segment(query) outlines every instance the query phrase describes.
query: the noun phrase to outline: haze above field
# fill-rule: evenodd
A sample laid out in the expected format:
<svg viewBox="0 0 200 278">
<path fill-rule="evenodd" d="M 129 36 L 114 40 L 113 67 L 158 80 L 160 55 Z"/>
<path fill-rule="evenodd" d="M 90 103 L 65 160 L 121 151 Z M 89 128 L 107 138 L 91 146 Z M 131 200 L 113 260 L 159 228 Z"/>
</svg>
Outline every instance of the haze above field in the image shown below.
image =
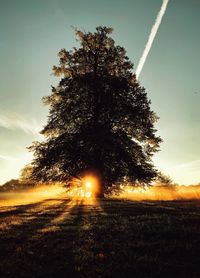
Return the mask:
<svg viewBox="0 0 200 278">
<path fill-rule="evenodd" d="M 47 109 L 42 106 L 41 97 L 50 93 L 50 85 L 59 82 L 51 74 L 51 67 L 58 62 L 57 53 L 62 48 L 70 49 L 77 44 L 71 26 L 93 31 L 96 26 L 101 25 L 113 26 L 114 30 L 113 36 L 117 44 L 124 46 L 130 59 L 135 63 L 135 70 L 142 53 L 153 23 L 161 5 L 161 0 L 149 1 L 145 0 L 137 1 L 81 1 L 54 1 L 45 0 L 27 1 L 23 0 L 13 1 L 0 1 L 1 6 L 0 13 L 0 57 L 1 63 L 0 74 L 1 78 L 0 91 L 0 184 L 13 177 L 17 177 L 20 169 L 30 160 L 31 156 L 25 148 L 34 140 L 39 139 L 38 131 L 46 120 Z M 165 15 L 143 70 L 140 76 L 141 83 L 147 90 L 148 96 L 152 101 L 152 108 L 159 115 L 158 134 L 163 138 L 164 142 L 161 146 L 161 151 L 154 159 L 159 169 L 168 174 L 177 182 L 184 184 L 198 183 L 200 179 L 200 150 L 199 146 L 200 136 L 199 124 L 200 112 L 199 106 L 200 94 L 199 76 L 200 72 L 200 38 L 198 34 L 200 2 L 196 0 L 178 0 L 170 1 Z"/>
</svg>

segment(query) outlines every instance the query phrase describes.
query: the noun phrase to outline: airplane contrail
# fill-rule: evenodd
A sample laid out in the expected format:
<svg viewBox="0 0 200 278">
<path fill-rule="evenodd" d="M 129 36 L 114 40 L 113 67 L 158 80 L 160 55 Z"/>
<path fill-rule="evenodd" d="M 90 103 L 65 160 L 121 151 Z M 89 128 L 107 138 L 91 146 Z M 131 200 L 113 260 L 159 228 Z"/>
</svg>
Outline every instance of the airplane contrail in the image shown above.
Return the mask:
<svg viewBox="0 0 200 278">
<path fill-rule="evenodd" d="M 157 16 L 154 24 L 152 27 L 148 40 L 142 55 L 139 61 L 136 71 L 136 78 L 138 79 L 145 62 L 149 52 L 151 48 L 155 37 L 162 20 L 163 17 L 165 13 L 169 0 L 163 0 L 161 8 Z"/>
</svg>

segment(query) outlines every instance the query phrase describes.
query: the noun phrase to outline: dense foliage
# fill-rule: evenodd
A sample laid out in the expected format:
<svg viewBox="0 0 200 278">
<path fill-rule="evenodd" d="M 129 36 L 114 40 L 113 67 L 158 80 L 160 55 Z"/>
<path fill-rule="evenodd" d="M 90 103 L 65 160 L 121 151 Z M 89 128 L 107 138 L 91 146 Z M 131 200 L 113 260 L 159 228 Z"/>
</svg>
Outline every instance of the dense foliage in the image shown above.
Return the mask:
<svg viewBox="0 0 200 278">
<path fill-rule="evenodd" d="M 97 27 L 94 33 L 87 33 L 76 30 L 76 34 L 80 42 L 80 48 L 74 47 L 72 51 L 61 50 L 58 54 L 59 58 L 59 66 L 53 66 L 54 75 L 62 77 L 57 87 L 52 87 L 52 95 L 43 98 L 44 103 L 50 107 L 48 121 L 42 132 L 46 139 L 41 142 L 34 142 L 30 148 L 34 153 L 35 158 L 32 162 L 32 178 L 38 181 L 65 181 L 74 176 L 79 176 L 86 171 L 95 171 L 100 174 L 105 186 L 115 182 L 124 180 L 146 182 L 151 180 L 157 175 L 151 159 L 153 154 L 158 150 L 161 139 L 155 135 L 154 123 L 157 119 L 156 115 L 150 108 L 150 104 L 145 89 L 141 87 L 132 71 L 133 65 L 128 58 L 124 48 L 115 44 L 114 40 L 109 36 L 113 29 L 105 27 Z"/>
</svg>

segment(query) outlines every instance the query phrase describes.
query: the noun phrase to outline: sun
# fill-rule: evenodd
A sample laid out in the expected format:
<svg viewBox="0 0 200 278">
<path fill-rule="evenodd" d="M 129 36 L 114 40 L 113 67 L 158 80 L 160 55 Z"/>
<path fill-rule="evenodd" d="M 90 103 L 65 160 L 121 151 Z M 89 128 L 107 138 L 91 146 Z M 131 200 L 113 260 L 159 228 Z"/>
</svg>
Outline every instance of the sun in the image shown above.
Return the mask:
<svg viewBox="0 0 200 278">
<path fill-rule="evenodd" d="M 95 199 L 96 196 L 99 189 L 99 181 L 97 177 L 93 174 L 85 174 L 85 175 L 78 179 L 76 178 L 72 179 L 71 186 L 71 187 L 68 192 L 68 195 L 73 198 L 90 199 Z"/>
<path fill-rule="evenodd" d="M 92 186 L 91 180 L 90 182 L 89 180 L 85 182 L 86 189 L 87 188 L 89 189 L 93 187 Z"/>
<path fill-rule="evenodd" d="M 83 189 L 85 193 L 85 197 L 89 197 L 89 198 L 93 197 L 93 199 L 96 195 L 98 188 L 98 181 L 97 177 L 94 177 L 96 176 L 89 174 L 91 175 L 87 175 L 82 178 Z"/>
</svg>

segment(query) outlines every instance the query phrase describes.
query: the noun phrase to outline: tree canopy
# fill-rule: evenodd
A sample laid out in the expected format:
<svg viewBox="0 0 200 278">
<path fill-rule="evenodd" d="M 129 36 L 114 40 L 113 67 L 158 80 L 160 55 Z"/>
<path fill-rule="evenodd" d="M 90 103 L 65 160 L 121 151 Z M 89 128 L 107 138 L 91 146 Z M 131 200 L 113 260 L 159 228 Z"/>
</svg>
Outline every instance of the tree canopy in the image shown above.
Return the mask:
<svg viewBox="0 0 200 278">
<path fill-rule="evenodd" d="M 30 148 L 34 153 L 34 158 L 32 162 L 32 177 L 37 181 L 49 182 L 58 181 L 65 182 L 74 176 L 78 177 L 88 171 L 97 171 L 101 176 L 105 188 L 113 183 L 126 180 L 145 183 L 151 181 L 156 175 L 156 170 L 152 162 L 152 156 L 159 148 L 160 138 L 155 135 L 156 131 L 154 124 L 158 118 L 152 110 L 145 90 L 139 83 L 133 73 L 133 65 L 127 56 L 124 48 L 115 44 L 114 40 L 111 38 L 112 28 L 99 26 L 94 33 L 75 30 L 80 44 L 79 48 L 75 47 L 70 52 L 62 48 L 58 54 L 59 65 L 53 67 L 54 76 L 62 77 L 57 87 L 52 87 L 52 94 L 43 98 L 44 103 L 49 106 L 49 113 L 47 123 L 41 132 L 46 139 L 41 142 L 34 142 Z"/>
</svg>

